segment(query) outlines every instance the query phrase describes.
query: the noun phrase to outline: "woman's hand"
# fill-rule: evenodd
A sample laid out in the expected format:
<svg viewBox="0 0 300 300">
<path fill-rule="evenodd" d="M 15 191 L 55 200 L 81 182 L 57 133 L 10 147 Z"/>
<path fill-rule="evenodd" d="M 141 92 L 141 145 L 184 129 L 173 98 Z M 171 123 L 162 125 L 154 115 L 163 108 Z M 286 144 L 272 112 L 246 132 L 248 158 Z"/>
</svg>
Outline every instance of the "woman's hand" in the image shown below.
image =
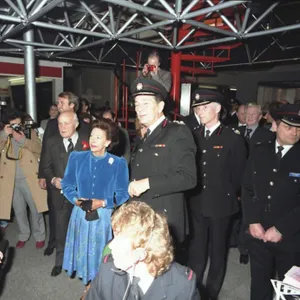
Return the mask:
<svg viewBox="0 0 300 300">
<path fill-rule="evenodd" d="M 105 204 L 105 201 L 104 200 L 96 199 L 91 199 L 93 200 L 92 205 L 92 210 L 95 210 L 102 207 L 103 208 Z"/>
</svg>

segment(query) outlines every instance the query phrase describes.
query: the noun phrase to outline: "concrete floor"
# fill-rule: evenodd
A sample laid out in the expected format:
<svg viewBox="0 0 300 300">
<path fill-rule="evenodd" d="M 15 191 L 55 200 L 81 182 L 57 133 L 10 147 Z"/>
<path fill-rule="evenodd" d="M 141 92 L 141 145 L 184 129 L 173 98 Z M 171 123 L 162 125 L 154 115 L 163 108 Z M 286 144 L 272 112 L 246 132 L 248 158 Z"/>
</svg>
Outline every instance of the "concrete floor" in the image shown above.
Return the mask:
<svg viewBox="0 0 300 300">
<path fill-rule="evenodd" d="M 18 249 L 14 248 L 17 241 L 17 227 L 16 223 L 11 223 L 7 229 L 6 238 L 9 240 L 13 256 L 12 264 L 10 270 L 5 277 L 5 281 L 0 283 L 0 298 L 10 300 L 50 300 L 54 299 L 79 300 L 84 289 L 82 282 L 78 278 L 70 279 L 64 271 L 60 276 L 54 278 L 49 275 L 54 264 L 54 255 L 47 257 L 43 255 L 44 249 L 35 249 L 35 242 L 33 238 L 28 241 L 23 249 Z M 227 271 L 224 284 L 218 300 L 249 300 L 250 274 L 249 265 L 243 265 L 239 264 L 239 254 L 237 249 L 231 249 L 229 255 Z"/>
</svg>

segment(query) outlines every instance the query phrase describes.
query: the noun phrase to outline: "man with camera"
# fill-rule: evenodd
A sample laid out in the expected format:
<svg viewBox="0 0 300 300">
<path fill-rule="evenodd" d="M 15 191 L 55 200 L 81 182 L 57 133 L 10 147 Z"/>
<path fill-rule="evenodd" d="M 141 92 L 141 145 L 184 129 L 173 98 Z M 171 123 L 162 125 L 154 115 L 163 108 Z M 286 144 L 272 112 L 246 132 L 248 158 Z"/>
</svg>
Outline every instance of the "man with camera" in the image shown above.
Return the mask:
<svg viewBox="0 0 300 300">
<path fill-rule="evenodd" d="M 3 117 L 4 128 L 0 133 L 0 149 L 1 153 L 0 162 L 0 219 L 9 220 L 11 216 L 11 205 L 13 207 L 17 223 L 20 231 L 18 241 L 16 245 L 17 248 L 24 248 L 26 241 L 30 238 L 31 232 L 36 242 L 36 248 L 43 248 L 45 243 L 45 225 L 42 212 L 48 211 L 45 191 L 41 190 L 39 187 L 37 178 L 38 162 L 41 151 L 41 143 L 36 133 L 33 129 L 24 126 L 23 117 L 22 113 L 15 110 L 7 110 Z M 30 228 L 27 213 L 27 205 L 31 213 L 31 230 Z M 25 130 L 30 132 L 30 138 L 24 134 Z"/>
<path fill-rule="evenodd" d="M 167 71 L 160 68 L 160 57 L 158 53 L 156 52 L 152 52 L 148 57 L 148 59 L 147 64 L 144 65 L 141 76 L 139 77 L 147 77 L 152 79 L 158 82 L 162 85 L 163 85 L 167 92 L 169 92 L 171 88 L 171 82 L 172 80 L 171 73 Z"/>
</svg>

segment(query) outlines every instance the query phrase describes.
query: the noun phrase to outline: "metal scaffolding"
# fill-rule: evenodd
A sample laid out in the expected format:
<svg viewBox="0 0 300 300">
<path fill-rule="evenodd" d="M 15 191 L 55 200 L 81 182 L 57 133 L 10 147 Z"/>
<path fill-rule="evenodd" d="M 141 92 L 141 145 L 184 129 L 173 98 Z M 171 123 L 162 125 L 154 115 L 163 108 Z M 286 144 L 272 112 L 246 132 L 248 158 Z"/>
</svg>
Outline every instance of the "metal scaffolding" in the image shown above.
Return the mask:
<svg viewBox="0 0 300 300">
<path fill-rule="evenodd" d="M 87 54 L 95 64 L 114 61 L 103 61 L 106 54 L 112 47 L 120 42 L 173 51 L 201 51 L 209 47 L 239 42 L 244 43 L 247 52 L 248 64 L 257 61 L 270 45 L 252 57 L 251 51 L 248 46 L 248 41 L 264 36 L 272 36 L 272 45 L 280 45 L 278 34 L 298 30 L 300 26 L 296 19 L 293 24 L 284 24 L 271 28 L 265 26 L 264 21 L 270 15 L 276 15 L 274 11 L 280 7 L 284 1 L 273 1 L 258 15 L 252 12 L 252 1 L 242 0 L 229 1 L 221 0 L 195 0 L 191 1 L 177 0 L 172 1 L 160 0 L 156 1 L 146 0 L 137 0 L 133 1 L 119 0 L 85 1 L 79 0 L 5 0 L 0 6 L 0 53 L 22 54 L 28 46 L 32 46 L 36 56 L 51 59 L 60 59 L 72 61 L 79 58 L 74 56 L 74 52 Z M 222 26 L 213 25 L 205 21 L 211 18 L 218 18 L 223 22 Z M 29 27 L 35 32 L 34 40 L 29 40 L 24 38 Z M 179 36 L 178 31 L 184 25 L 189 28 L 185 36 Z M 201 31 L 206 33 L 204 37 L 197 39 L 193 38 Z M 282 50 L 292 49 L 296 45 L 285 45 Z M 85 57 L 81 60 L 91 61 Z M 130 61 L 136 61 L 133 56 Z M 52 38 L 53 34 L 55 36 L 54 43 Z M 206 63 L 201 67 L 206 68 Z M 108 45 L 108 49 L 103 49 Z"/>
</svg>

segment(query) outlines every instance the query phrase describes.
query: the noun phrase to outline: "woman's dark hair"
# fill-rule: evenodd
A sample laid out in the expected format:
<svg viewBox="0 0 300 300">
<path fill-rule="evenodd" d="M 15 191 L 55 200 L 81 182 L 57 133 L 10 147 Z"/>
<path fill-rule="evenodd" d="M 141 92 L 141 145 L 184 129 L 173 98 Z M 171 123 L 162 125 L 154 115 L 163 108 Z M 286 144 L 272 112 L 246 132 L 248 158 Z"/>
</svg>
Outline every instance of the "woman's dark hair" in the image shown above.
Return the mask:
<svg viewBox="0 0 300 300">
<path fill-rule="evenodd" d="M 114 146 L 118 144 L 119 138 L 119 132 L 118 127 L 114 122 L 109 119 L 100 118 L 95 120 L 94 120 L 92 124 L 92 131 L 95 127 L 96 128 L 103 130 L 106 134 L 106 139 L 111 141 L 110 145 L 107 148 L 107 150 L 111 150 Z"/>
<path fill-rule="evenodd" d="M 20 118 L 22 123 L 24 120 L 24 113 L 15 109 L 9 108 L 5 110 L 2 116 L 2 123 L 5 125 L 11 123 L 9 122 L 18 118 Z"/>
</svg>

